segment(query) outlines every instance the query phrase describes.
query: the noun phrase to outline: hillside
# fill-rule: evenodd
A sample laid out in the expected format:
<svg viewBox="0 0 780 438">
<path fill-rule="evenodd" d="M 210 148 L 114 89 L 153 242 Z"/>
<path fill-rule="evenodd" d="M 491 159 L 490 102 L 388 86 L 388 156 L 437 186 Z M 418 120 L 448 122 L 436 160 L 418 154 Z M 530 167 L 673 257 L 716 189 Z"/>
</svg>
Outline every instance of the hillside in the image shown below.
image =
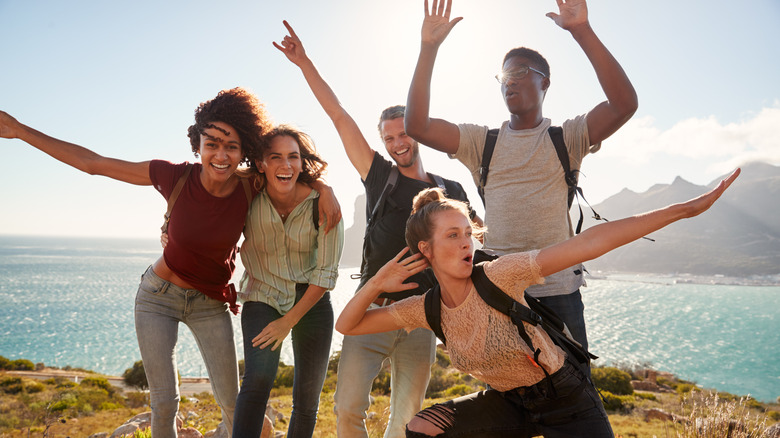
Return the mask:
<svg viewBox="0 0 780 438">
<path fill-rule="evenodd" d="M 780 195 L 780 167 L 756 162 L 742 166 L 742 174 L 720 201 L 711 210 L 696 218 L 676 223 L 652 235 L 656 242 L 641 240 L 625 246 L 587 264 L 589 270 L 659 273 L 685 273 L 699 275 L 723 275 L 740 277 L 780 274 L 780 203 L 776 201 Z M 685 200 L 703 193 L 720 182 L 721 176 L 706 186 L 698 186 L 678 177 L 670 184 L 657 184 L 641 194 L 625 189 L 593 207 L 599 214 L 610 219 L 617 219 Z M 342 259 L 342 266 L 360 266 L 363 234 L 365 227 L 365 196 L 356 198 L 354 223 L 346 232 L 345 250 Z M 584 228 L 595 225 L 596 221 L 589 217 L 591 211 L 583 205 L 586 216 Z M 572 209 L 573 223 L 578 219 L 579 212 L 575 205 Z"/>
<path fill-rule="evenodd" d="M 684 273 L 700 275 L 754 276 L 780 274 L 780 205 L 775 201 L 780 193 L 780 167 L 759 163 L 748 163 L 742 167 L 742 173 L 737 181 L 709 211 L 695 218 L 675 223 L 651 235 L 655 242 L 639 240 L 588 263 L 587 267 L 592 273 L 596 270 L 660 273 Z M 696 196 L 715 186 L 723 177 L 718 178 L 706 186 L 698 186 L 678 177 L 670 184 L 657 184 L 641 194 L 626 189 L 593 207 L 599 214 L 609 219 L 617 219 L 641 212 L 658 208 Z M 596 221 L 587 216 L 584 228 L 594 225 Z M 572 210 L 572 216 L 580 214 L 575 206 Z M 584 208 L 586 216 L 591 210 Z"/>
</svg>

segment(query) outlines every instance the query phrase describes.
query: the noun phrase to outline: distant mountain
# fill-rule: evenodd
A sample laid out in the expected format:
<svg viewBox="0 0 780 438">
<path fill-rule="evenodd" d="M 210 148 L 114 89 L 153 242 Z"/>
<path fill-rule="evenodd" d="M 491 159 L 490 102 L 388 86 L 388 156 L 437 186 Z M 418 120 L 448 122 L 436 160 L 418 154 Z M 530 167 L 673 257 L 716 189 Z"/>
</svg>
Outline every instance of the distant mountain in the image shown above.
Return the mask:
<svg viewBox="0 0 780 438">
<path fill-rule="evenodd" d="M 585 263 L 592 274 L 599 270 L 610 271 L 659 273 L 686 273 L 698 275 L 723 275 L 739 277 L 780 274 L 780 177 L 780 167 L 758 162 L 744 164 L 740 177 L 710 210 L 699 216 L 681 221 L 651 235 L 655 242 L 642 239 L 618 249 L 598 259 Z M 614 220 L 687 200 L 703 193 L 716 185 L 723 177 L 718 178 L 706 186 L 698 186 L 678 177 L 670 184 L 657 184 L 641 194 L 625 189 L 593 207 L 599 214 L 609 219 Z M 360 266 L 365 226 L 365 195 L 356 198 L 354 223 L 346 232 L 344 254 L 341 261 L 342 266 Z M 589 215 L 590 209 L 583 205 L 583 211 L 586 216 L 583 229 L 597 224 Z M 571 213 L 575 224 L 580 212 L 573 206 Z"/>
<path fill-rule="evenodd" d="M 355 198 L 354 209 L 353 225 L 345 230 L 345 243 L 340 265 L 343 267 L 360 267 L 362 256 L 362 250 L 363 240 L 366 224 L 365 213 L 366 198 L 364 193 Z"/>
<path fill-rule="evenodd" d="M 710 210 L 697 217 L 677 222 L 650 236 L 655 242 L 644 240 L 634 242 L 586 264 L 591 274 L 598 270 L 661 273 L 685 273 L 703 275 L 721 274 L 731 276 L 772 275 L 780 273 L 780 206 L 777 200 L 780 195 L 780 167 L 762 163 L 748 163 L 742 167 L 742 172 L 739 178 Z M 718 178 L 706 186 L 698 186 L 678 177 L 670 185 L 658 184 L 643 193 L 636 193 L 626 189 L 593 207 L 600 215 L 613 220 L 683 201 L 699 195 L 717 185 L 722 178 Z M 587 217 L 584 228 L 594 225 L 596 221 Z M 578 216 L 578 210 L 573 207 L 572 216 Z M 583 208 L 586 215 L 591 210 Z"/>
</svg>

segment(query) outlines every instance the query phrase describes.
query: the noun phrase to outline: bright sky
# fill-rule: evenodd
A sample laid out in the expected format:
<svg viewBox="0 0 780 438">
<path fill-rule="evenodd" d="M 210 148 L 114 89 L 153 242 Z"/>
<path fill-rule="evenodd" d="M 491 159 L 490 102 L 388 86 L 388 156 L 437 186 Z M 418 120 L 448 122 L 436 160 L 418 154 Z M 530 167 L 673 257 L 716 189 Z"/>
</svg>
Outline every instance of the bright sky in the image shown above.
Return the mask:
<svg viewBox="0 0 780 438">
<path fill-rule="evenodd" d="M 185 133 L 197 105 L 223 89 L 243 85 L 258 94 L 277 122 L 294 123 L 313 136 L 330 167 L 328 178 L 340 198 L 347 225 L 352 222 L 354 198 L 364 191 L 358 175 L 347 160 L 334 128 L 314 99 L 297 68 L 270 44 L 284 37 L 283 18 L 294 26 L 310 55 L 375 148 L 383 149 L 376 130 L 377 117 L 384 107 L 405 102 L 418 51 L 423 0 L 371 1 L 362 0 L 192 1 L 0 0 L 0 108 L 36 129 L 92 149 L 101 154 L 134 161 L 160 158 L 176 162 L 194 159 Z M 589 8 L 592 27 L 630 75 L 641 105 L 632 120 L 603 144 L 602 151 L 585 159 L 581 183 L 590 202 L 597 203 L 625 188 L 640 192 L 657 183 L 670 183 L 678 175 L 696 184 L 706 184 L 747 160 L 761 160 L 780 165 L 780 62 L 776 43 L 780 40 L 780 4 L 777 0 L 713 1 L 646 1 L 590 0 Z M 545 115 L 557 123 L 587 111 L 605 98 L 589 63 L 573 39 L 543 14 L 558 10 L 554 0 L 455 0 L 452 16 L 464 16 L 440 50 L 433 81 L 431 115 L 456 122 L 475 122 L 497 127 L 508 115 L 494 78 L 506 50 L 523 45 L 539 50 L 551 63 L 552 83 L 545 102 Z M 2 139 L 0 145 L 4 158 L 0 166 L 0 233 L 143 237 L 156 238 L 166 202 L 152 187 L 137 187 L 78 172 L 21 142 Z M 475 206 L 481 208 L 469 175 L 461 165 L 438 152 L 423 152 L 426 169 L 463 182 Z"/>
</svg>

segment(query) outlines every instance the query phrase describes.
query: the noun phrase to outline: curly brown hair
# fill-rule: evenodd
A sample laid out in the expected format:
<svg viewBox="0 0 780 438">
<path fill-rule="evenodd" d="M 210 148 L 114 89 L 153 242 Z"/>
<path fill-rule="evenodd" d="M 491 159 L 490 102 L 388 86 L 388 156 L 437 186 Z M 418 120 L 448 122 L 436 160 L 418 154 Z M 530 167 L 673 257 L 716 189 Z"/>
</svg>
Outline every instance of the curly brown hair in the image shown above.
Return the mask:
<svg viewBox="0 0 780 438">
<path fill-rule="evenodd" d="M 256 160 L 263 160 L 263 155 L 274 138 L 280 136 L 288 136 L 294 139 L 299 146 L 302 165 L 302 170 L 297 179 L 305 184 L 311 184 L 321 177 L 326 171 L 328 164 L 318 153 L 313 140 L 309 135 L 290 125 L 284 124 L 280 124 L 274 128 L 263 137 L 261 148 L 256 150 L 257 154 L 250 156 L 250 170 L 264 178 L 264 175 L 257 170 Z"/>
<path fill-rule="evenodd" d="M 262 137 L 272 129 L 273 124 L 264 106 L 254 94 L 243 88 L 237 87 L 232 89 L 220 91 L 214 99 L 200 103 L 195 112 L 195 123 L 188 128 L 188 134 L 193 152 L 197 158 L 200 145 L 200 138 L 206 128 L 213 127 L 212 123 L 217 122 L 226 123 L 236 130 L 241 141 L 242 154 L 244 155 L 242 162 L 249 163 L 250 159 L 262 146 Z"/>
</svg>

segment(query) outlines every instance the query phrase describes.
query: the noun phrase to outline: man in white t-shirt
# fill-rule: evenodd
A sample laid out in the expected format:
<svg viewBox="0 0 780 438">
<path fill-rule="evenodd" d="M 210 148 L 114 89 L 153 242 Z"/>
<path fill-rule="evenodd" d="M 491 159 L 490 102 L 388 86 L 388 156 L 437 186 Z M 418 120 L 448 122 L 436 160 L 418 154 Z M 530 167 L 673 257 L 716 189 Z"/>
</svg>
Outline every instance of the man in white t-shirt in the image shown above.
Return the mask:
<svg viewBox="0 0 780 438">
<path fill-rule="evenodd" d="M 523 47 L 510 50 L 504 58 L 501 72 L 497 77 L 510 117 L 500 127 L 485 187 L 485 223 L 488 229 L 484 242 L 485 249 L 498 255 L 542 248 L 573 236 L 568 210 L 568 187 L 564 178 L 564 172 L 548 132 L 551 122 L 541 114 L 544 98 L 550 83 L 550 66 L 538 52 Z M 638 108 L 636 93 L 623 69 L 598 38 L 590 26 L 585 0 L 558 0 L 559 12 L 546 14 L 559 26 L 570 33 L 591 62 L 607 99 L 597 105 L 586 114 L 565 121 L 562 126 L 571 169 L 579 169 L 583 156 L 600 149 L 600 143 L 627 122 Z M 475 183 L 479 183 L 479 173 L 488 127 L 469 124 L 455 124 L 429 116 L 430 86 L 435 58 L 440 45 L 460 18 L 450 19 L 451 0 L 433 3 L 423 22 L 421 47 L 418 62 L 409 91 L 405 121 L 406 132 L 419 142 L 444 152 L 459 160 L 471 170 Z M 583 308 L 579 287 L 584 285 L 582 266 L 576 266 L 545 278 L 545 283 L 529 288 L 529 293 L 554 309 L 568 325 L 575 338 L 587 347 Z"/>
</svg>

